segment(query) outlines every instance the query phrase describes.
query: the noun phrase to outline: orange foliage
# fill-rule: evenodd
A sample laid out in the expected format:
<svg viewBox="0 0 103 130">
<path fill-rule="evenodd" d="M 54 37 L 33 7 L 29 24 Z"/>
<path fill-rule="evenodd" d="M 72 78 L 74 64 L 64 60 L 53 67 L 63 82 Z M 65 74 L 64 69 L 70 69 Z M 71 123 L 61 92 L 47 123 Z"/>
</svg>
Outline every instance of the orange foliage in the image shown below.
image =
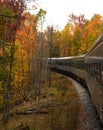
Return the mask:
<svg viewBox="0 0 103 130">
<path fill-rule="evenodd" d="M 25 19 L 26 18 L 24 22 L 21 23 L 21 26 L 17 33 L 17 37 L 16 42 L 19 46 L 20 50 L 22 50 L 25 54 L 26 56 L 29 52 L 31 55 L 32 50 L 34 46 L 35 40 L 35 31 L 34 33 L 35 22 L 34 21 L 35 17 L 29 13 L 26 13 L 25 15 Z"/>
</svg>

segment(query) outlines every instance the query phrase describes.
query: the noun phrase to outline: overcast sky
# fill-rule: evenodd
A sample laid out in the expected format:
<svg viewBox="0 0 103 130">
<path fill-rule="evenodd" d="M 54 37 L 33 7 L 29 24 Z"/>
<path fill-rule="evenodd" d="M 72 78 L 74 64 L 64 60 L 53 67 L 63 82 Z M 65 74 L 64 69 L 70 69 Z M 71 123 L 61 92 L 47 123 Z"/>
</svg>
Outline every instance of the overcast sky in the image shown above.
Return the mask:
<svg viewBox="0 0 103 130">
<path fill-rule="evenodd" d="M 63 28 L 66 24 L 68 20 L 68 16 L 73 13 L 76 15 L 84 14 L 86 19 L 91 19 L 91 17 L 95 14 L 99 14 L 103 16 L 103 0 L 37 0 L 38 6 L 37 8 L 41 8 L 47 11 L 46 18 L 46 25 L 49 25 L 58 26 L 59 28 Z"/>
</svg>

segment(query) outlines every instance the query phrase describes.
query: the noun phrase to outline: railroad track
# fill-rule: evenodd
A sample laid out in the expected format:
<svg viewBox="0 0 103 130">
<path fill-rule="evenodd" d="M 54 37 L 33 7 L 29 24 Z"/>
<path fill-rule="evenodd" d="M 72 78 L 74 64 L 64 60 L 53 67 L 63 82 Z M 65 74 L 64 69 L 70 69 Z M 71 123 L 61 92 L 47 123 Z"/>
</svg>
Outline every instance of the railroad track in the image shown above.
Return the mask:
<svg viewBox="0 0 103 130">
<path fill-rule="evenodd" d="M 82 115 L 82 120 L 80 120 L 80 125 L 79 123 L 80 130 L 103 130 L 103 126 L 100 126 L 99 117 L 97 113 L 94 105 L 87 90 L 83 87 L 77 82 L 74 80 L 70 78 L 70 81 L 71 79 L 76 89 L 80 99 L 80 105 L 81 103 L 82 110 L 81 117 Z"/>
</svg>

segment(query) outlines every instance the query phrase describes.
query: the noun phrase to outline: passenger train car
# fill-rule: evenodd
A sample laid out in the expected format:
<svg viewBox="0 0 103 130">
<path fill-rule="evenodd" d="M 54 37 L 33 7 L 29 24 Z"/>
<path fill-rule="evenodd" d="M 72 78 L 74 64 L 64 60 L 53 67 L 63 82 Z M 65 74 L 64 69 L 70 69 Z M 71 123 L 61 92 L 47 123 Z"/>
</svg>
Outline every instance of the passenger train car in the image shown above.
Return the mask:
<svg viewBox="0 0 103 130">
<path fill-rule="evenodd" d="M 78 81 L 86 82 L 86 84 L 92 99 L 96 107 L 96 109 L 103 124 L 103 36 L 101 35 L 97 40 L 92 48 L 84 55 L 76 56 L 66 57 L 56 58 L 52 58 L 48 59 L 49 64 L 52 71 L 64 72 L 69 73 L 69 76 L 73 77 L 73 76 L 78 79 L 80 80 Z"/>
<path fill-rule="evenodd" d="M 85 56 L 85 62 L 86 68 L 85 79 L 90 93 L 94 103 L 96 107 L 99 114 L 100 118 L 102 121 L 103 124 L 103 36 L 102 36 L 100 37 L 99 37 L 95 44 Z"/>
</svg>

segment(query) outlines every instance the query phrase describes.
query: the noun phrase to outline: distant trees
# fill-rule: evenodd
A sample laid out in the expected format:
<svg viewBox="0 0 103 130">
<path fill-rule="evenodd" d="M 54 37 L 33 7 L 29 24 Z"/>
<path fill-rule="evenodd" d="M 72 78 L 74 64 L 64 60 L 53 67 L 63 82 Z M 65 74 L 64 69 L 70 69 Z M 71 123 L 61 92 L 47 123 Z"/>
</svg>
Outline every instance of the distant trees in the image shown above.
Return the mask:
<svg viewBox="0 0 103 130">
<path fill-rule="evenodd" d="M 77 16 L 73 14 L 72 13 L 69 17 L 68 21 L 63 30 L 56 30 L 54 26 L 53 28 L 52 37 L 52 57 L 67 56 L 77 55 L 84 54 L 88 51 L 93 44 L 94 42 L 97 38 L 102 32 L 102 20 L 100 15 L 98 14 L 94 14 L 94 16 L 90 19 L 92 20 L 87 20 L 84 15 L 81 15 Z M 50 46 L 51 39 L 50 36 L 51 31 L 50 33 L 51 28 L 48 26 L 45 32 L 46 32 L 48 42 L 48 46 Z"/>
<path fill-rule="evenodd" d="M 25 100 L 29 97 L 25 96 L 29 94 L 28 92 L 30 92 L 30 96 L 34 96 L 35 97 L 40 95 L 41 87 L 45 79 L 45 75 L 44 68 L 46 68 L 45 62 L 44 62 L 43 58 L 47 57 L 48 53 L 48 47 L 46 42 L 45 35 L 42 31 L 43 27 L 43 24 L 46 12 L 42 9 L 40 9 L 36 16 L 29 14 L 31 13 L 26 13 L 24 14 L 25 18 L 25 20 L 26 21 L 22 22 L 20 29 L 18 30 L 16 43 L 18 48 L 17 55 L 19 54 L 18 60 L 16 61 L 17 63 L 17 65 L 19 65 L 17 73 L 18 72 L 19 72 L 18 75 L 19 80 L 18 80 L 15 82 L 20 81 L 20 82 L 19 83 L 20 86 L 22 85 L 22 89 L 24 92 L 24 96 Z M 39 26 L 39 31 L 37 31 L 37 30 Z M 20 80 L 20 76 L 21 77 L 21 81 Z M 19 86 L 18 89 L 19 90 L 20 87 Z M 19 94 L 20 96 L 20 93 Z"/>
<path fill-rule="evenodd" d="M 77 16 L 73 14 L 71 14 L 70 16 L 69 14 L 69 19 L 66 25 L 63 30 L 62 30 L 57 33 L 59 33 L 58 38 L 54 39 L 53 43 L 57 42 L 59 51 L 59 56 L 67 56 L 76 55 L 85 54 L 93 44 L 94 42 L 97 38 L 102 32 L 102 20 L 100 15 L 99 14 L 95 14 L 91 19 L 90 21 L 86 19 L 85 19 L 84 15 Z M 54 51 L 51 53 L 55 53 Z M 56 40 L 59 39 L 58 41 Z"/>
<path fill-rule="evenodd" d="M 103 27 L 102 22 L 102 16 L 98 15 L 100 14 L 95 14 L 88 23 L 85 28 L 86 37 L 88 38 L 88 43 L 85 45 L 87 46 L 86 50 L 88 50 L 93 44 L 93 43 L 102 32 L 102 25 Z"/>
<path fill-rule="evenodd" d="M 71 23 L 67 23 L 67 24 L 61 32 L 61 36 L 60 41 L 61 39 L 60 43 L 61 41 L 60 50 L 60 56 L 70 56 L 72 52 L 71 53 L 72 49 L 71 51 L 72 42 L 71 44 L 72 40 L 73 30 L 73 25 Z"/>
<path fill-rule="evenodd" d="M 33 74 L 32 75 L 33 61 L 35 57 L 34 52 L 34 51 L 36 47 L 35 41 L 36 37 L 36 33 L 35 26 L 36 26 L 34 20 L 35 22 L 35 16 L 30 14 L 30 12 L 29 14 L 28 12 L 24 14 L 25 20 L 26 21 L 21 21 L 21 25 L 19 30 L 17 31 L 16 40 L 16 44 L 17 50 L 15 54 L 16 56 L 15 64 L 16 64 L 14 73 L 16 72 L 16 74 L 14 74 L 16 76 L 15 79 L 16 80 L 14 85 L 14 89 L 18 89 L 18 94 L 17 92 L 18 97 L 24 98 L 25 100 L 27 93 L 27 92 L 31 90 L 33 86 L 32 82 L 33 82 L 32 78 Z M 17 76 L 17 80 L 16 78 Z"/>
</svg>

